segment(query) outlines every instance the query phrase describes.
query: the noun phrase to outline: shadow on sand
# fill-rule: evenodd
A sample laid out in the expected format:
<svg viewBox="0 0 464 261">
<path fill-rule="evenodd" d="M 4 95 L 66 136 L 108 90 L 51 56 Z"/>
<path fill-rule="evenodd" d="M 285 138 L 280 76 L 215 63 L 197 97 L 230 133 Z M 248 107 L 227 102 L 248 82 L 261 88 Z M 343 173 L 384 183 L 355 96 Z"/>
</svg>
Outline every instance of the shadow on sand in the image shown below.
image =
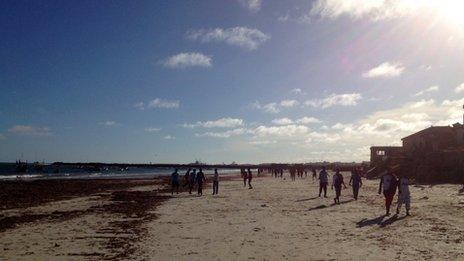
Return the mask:
<svg viewBox="0 0 464 261">
<path fill-rule="evenodd" d="M 355 200 L 353 199 L 349 199 L 351 200 L 340 201 L 340 203 L 336 204 L 337 203 L 333 203 L 329 206 L 333 207 L 332 206 L 340 205 L 352 202 L 353 201 Z"/>
<path fill-rule="evenodd" d="M 333 203 L 329 205 L 321 205 L 314 207 L 308 209 L 307 211 L 311 211 L 315 210 L 322 209 L 335 206 L 344 204 L 349 203 L 355 200 L 353 199 L 349 199 L 351 200 L 340 201 L 340 203 L 338 204 Z"/>
<path fill-rule="evenodd" d="M 300 202 L 314 200 L 320 197 L 314 197 L 312 198 L 301 199 L 294 201 L 296 202 Z"/>
<path fill-rule="evenodd" d="M 397 221 L 404 219 L 407 216 L 397 217 L 399 216 L 395 214 L 389 218 L 384 220 L 387 216 L 383 215 L 372 219 L 363 219 L 355 224 L 358 226 L 356 227 L 361 228 L 363 227 L 377 225 L 382 228 L 392 224 Z"/>
</svg>

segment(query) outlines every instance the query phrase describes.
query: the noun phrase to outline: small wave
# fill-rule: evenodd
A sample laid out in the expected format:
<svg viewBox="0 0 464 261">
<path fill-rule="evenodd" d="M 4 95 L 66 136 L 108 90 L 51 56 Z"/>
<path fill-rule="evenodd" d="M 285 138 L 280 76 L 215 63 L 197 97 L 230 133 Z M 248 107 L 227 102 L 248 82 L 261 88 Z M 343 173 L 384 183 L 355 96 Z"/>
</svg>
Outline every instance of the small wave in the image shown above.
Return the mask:
<svg viewBox="0 0 464 261">
<path fill-rule="evenodd" d="M 23 174 L 25 175 L 0 175 L 0 180 L 5 180 L 22 179 L 27 179 L 43 177 L 43 175 Z"/>
</svg>

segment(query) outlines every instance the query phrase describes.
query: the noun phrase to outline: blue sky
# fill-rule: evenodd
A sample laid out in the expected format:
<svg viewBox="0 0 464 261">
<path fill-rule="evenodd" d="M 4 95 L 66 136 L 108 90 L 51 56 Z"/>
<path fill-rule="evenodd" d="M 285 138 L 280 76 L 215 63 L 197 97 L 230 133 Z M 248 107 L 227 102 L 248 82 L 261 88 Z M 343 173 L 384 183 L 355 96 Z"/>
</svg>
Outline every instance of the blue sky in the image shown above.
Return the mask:
<svg viewBox="0 0 464 261">
<path fill-rule="evenodd" d="M 461 121 L 464 96 L 464 20 L 457 10 L 464 8 L 460 1 L 412 1 L 351 0 L 283 1 L 238 0 L 227 1 L 1 1 L 0 9 L 0 161 L 13 161 L 19 158 L 30 161 L 191 162 L 197 159 L 210 163 L 233 162 L 304 162 L 324 160 L 356 161 L 369 160 L 369 145 L 399 145 L 401 137 L 431 125 L 446 125 Z"/>
</svg>

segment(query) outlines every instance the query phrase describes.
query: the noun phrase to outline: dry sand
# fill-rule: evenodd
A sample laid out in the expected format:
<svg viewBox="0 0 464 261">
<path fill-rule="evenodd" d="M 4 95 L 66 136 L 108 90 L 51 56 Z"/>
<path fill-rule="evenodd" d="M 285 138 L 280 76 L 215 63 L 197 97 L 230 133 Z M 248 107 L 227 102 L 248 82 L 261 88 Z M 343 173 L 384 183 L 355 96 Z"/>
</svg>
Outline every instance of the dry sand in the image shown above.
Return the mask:
<svg viewBox="0 0 464 261">
<path fill-rule="evenodd" d="M 412 198 L 412 216 L 404 217 L 404 208 L 399 216 L 384 217 L 383 198 L 376 194 L 378 181 L 366 181 L 358 201 L 352 201 L 350 188 L 342 191 L 341 205 L 332 205 L 332 190 L 327 199 L 317 197 L 317 184 L 309 178 L 293 181 L 265 177 L 253 179 L 254 189 L 244 188 L 241 179 L 220 182 L 220 196 L 212 196 L 208 185 L 202 198 L 183 193 L 167 199 L 158 193 L 151 194 L 154 186 L 141 185 L 137 187 L 109 191 L 50 202 L 27 208 L 4 209 L 0 211 L 0 217 L 20 217 L 25 215 L 46 214 L 51 218 L 32 220 L 0 231 L 0 260 L 19 259 L 47 260 L 56 259 L 94 260 L 105 258 L 160 260 L 245 260 L 249 259 L 266 260 L 388 260 L 395 259 L 410 260 L 439 259 L 464 260 L 464 194 L 459 194 L 457 185 L 411 186 Z M 161 196 L 166 201 L 155 209 Z M 60 213 L 73 213 L 67 216 Z"/>
<path fill-rule="evenodd" d="M 156 260 L 245 260 L 249 259 L 266 260 L 390 260 L 397 258 L 404 260 L 445 259 L 464 259 L 464 195 L 458 195 L 458 185 L 442 185 L 431 187 L 411 187 L 413 202 L 412 217 L 404 217 L 404 208 L 398 217 L 383 217 L 383 197 L 376 194 L 378 181 L 366 181 L 358 201 L 352 201 L 350 188 L 342 192 L 341 205 L 333 205 L 332 190 L 327 199 L 317 197 L 317 185 L 309 178 L 295 181 L 267 178 L 256 178 L 254 182 L 254 189 L 250 190 L 245 188 L 240 180 L 220 184 L 220 196 L 191 197 L 184 194 L 172 199 L 157 209 L 160 218 L 147 224 L 148 237 L 139 249 L 143 249 L 141 257 Z"/>
</svg>

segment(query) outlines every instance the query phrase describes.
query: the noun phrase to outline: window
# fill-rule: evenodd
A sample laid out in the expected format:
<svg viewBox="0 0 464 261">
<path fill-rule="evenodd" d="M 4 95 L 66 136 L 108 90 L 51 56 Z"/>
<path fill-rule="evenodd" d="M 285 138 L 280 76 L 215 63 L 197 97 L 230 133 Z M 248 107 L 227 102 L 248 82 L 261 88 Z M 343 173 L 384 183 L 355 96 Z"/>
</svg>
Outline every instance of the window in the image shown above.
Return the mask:
<svg viewBox="0 0 464 261">
<path fill-rule="evenodd" d="M 383 150 L 378 150 L 377 152 L 376 150 L 376 155 L 379 156 L 385 156 L 386 154 L 387 153 Z"/>
</svg>

